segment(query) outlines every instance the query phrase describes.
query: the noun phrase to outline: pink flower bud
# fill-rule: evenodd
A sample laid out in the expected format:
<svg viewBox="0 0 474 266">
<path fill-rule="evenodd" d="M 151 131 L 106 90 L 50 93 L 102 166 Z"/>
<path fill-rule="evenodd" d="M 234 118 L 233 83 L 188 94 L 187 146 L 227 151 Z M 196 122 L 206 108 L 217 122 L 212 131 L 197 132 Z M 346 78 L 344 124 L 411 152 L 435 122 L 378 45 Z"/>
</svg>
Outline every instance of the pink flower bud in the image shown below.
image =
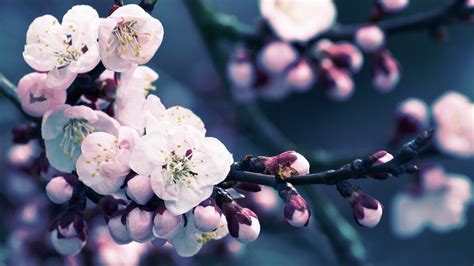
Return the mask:
<svg viewBox="0 0 474 266">
<path fill-rule="evenodd" d="M 328 40 L 322 40 L 317 44 L 316 49 L 316 53 L 322 56 L 328 56 L 335 65 L 340 68 L 346 69 L 354 73 L 359 72 L 362 67 L 363 63 L 363 57 L 361 52 L 356 46 L 351 43 L 347 42 L 342 42 L 334 44 Z"/>
<path fill-rule="evenodd" d="M 223 211 L 228 223 L 228 227 L 230 235 L 235 238 L 242 243 L 249 243 L 256 240 L 260 232 L 260 224 L 257 215 L 251 210 L 247 208 L 243 208 L 234 202 L 227 202 L 223 204 Z"/>
<path fill-rule="evenodd" d="M 405 135 L 412 134 L 418 132 L 424 128 L 428 126 L 429 120 L 429 110 L 427 104 L 423 101 L 419 99 L 413 98 L 409 98 L 404 101 L 398 105 L 396 112 L 397 123 L 398 125 L 397 131 L 401 131 L 398 133 Z"/>
<path fill-rule="evenodd" d="M 378 0 L 377 3 L 378 7 L 384 12 L 388 14 L 391 14 L 396 13 L 401 11 L 407 7 L 409 3 L 409 0 Z"/>
<path fill-rule="evenodd" d="M 298 56 L 297 51 L 289 44 L 285 42 L 278 41 L 274 41 L 266 45 L 260 52 L 258 56 L 258 62 L 260 66 L 263 69 L 271 75 L 280 74 L 284 71 L 293 63 L 297 60 Z"/>
<path fill-rule="evenodd" d="M 151 188 L 150 180 L 149 176 L 137 175 L 127 181 L 127 188 L 126 192 L 128 196 L 131 199 L 137 203 L 141 205 L 145 205 L 153 196 L 154 194 Z"/>
<path fill-rule="evenodd" d="M 73 194 L 73 187 L 67 182 L 63 176 L 58 176 L 51 179 L 46 186 L 46 192 L 49 199 L 53 202 L 57 204 L 62 204 L 70 200 Z"/>
<path fill-rule="evenodd" d="M 272 157 L 264 158 L 265 169 L 266 167 L 265 171 L 273 175 L 276 174 L 279 168 L 279 165 L 286 166 L 290 167 L 296 171 L 298 175 L 304 175 L 308 174 L 310 170 L 310 166 L 308 160 L 302 155 L 294 151 L 287 151 Z"/>
<path fill-rule="evenodd" d="M 324 59 L 321 64 L 321 73 L 320 78 L 322 86 L 326 89 L 326 92 L 329 98 L 336 101 L 345 101 L 349 99 L 353 95 L 354 89 L 354 84 L 352 79 L 350 75 L 347 71 L 342 70 L 333 66 L 332 62 L 328 59 Z"/>
<path fill-rule="evenodd" d="M 368 53 L 372 53 L 377 51 L 383 47 L 385 42 L 385 36 L 383 31 L 378 26 L 374 25 L 368 25 L 357 30 L 355 37 L 355 42 L 363 51 Z"/>
<path fill-rule="evenodd" d="M 174 215 L 169 211 L 168 211 L 163 203 L 161 203 L 158 208 L 157 212 L 155 214 L 153 221 L 153 233 L 156 237 L 164 239 L 169 239 L 173 237 L 177 233 L 180 228 L 184 227 L 186 223 L 186 219 L 185 215 L 177 215 L 179 216 Z"/>
<path fill-rule="evenodd" d="M 316 77 L 309 63 L 305 60 L 300 60 L 295 66 L 290 69 L 286 77 L 287 82 L 294 90 L 302 92 L 309 90 L 315 82 Z"/>
<path fill-rule="evenodd" d="M 286 199 L 284 209 L 284 215 L 286 219 L 289 224 L 295 227 L 300 227 L 308 225 L 311 214 L 309 207 L 303 197 L 298 194 L 291 193 Z"/>
<path fill-rule="evenodd" d="M 243 49 L 238 49 L 233 57 L 229 62 L 227 66 L 227 74 L 232 85 L 239 88 L 248 88 L 252 87 L 255 81 L 255 68 L 253 64 L 250 60 L 248 53 Z"/>
<path fill-rule="evenodd" d="M 53 227 L 51 231 L 51 237 L 53 246 L 56 251 L 61 254 L 65 256 L 74 256 L 80 253 L 80 252 L 86 243 L 87 237 L 87 226 L 83 218 L 76 214 L 75 217 L 67 217 L 69 215 L 66 215 L 53 223 Z M 73 215 L 75 214 L 68 214 Z"/>
<path fill-rule="evenodd" d="M 383 207 L 381 203 L 377 200 L 376 200 L 362 192 L 358 191 L 360 192 L 355 192 L 353 196 L 349 200 L 351 204 L 353 211 L 354 216 L 356 220 L 359 225 L 371 228 L 375 227 L 379 223 L 383 213 Z"/>
<path fill-rule="evenodd" d="M 197 229 L 203 232 L 210 232 L 214 230 L 219 226 L 221 219 L 222 212 L 215 202 L 214 198 L 210 197 L 210 198 L 202 202 L 197 206 L 193 209 L 194 219 L 194 223 Z"/>
<path fill-rule="evenodd" d="M 374 165 L 373 163 L 374 166 L 382 164 L 390 161 L 394 158 L 393 155 L 383 150 L 381 151 L 379 151 L 372 155 L 375 160 Z M 371 174 L 370 177 L 380 180 L 385 180 L 391 177 L 392 175 L 389 173 L 374 173 L 376 174 Z"/>
<path fill-rule="evenodd" d="M 392 91 L 398 83 L 400 79 L 400 71 L 398 61 L 392 57 L 389 51 L 382 51 L 375 56 L 373 68 L 373 78 L 372 82 L 375 89 L 380 92 L 385 93 Z"/>
<path fill-rule="evenodd" d="M 118 244 L 126 244 L 131 242 L 132 240 L 129 233 L 128 229 L 126 225 L 122 223 L 121 215 L 118 215 L 108 220 L 107 224 L 108 226 L 109 232 L 113 240 Z"/>
<path fill-rule="evenodd" d="M 8 151 L 8 158 L 10 163 L 14 166 L 22 167 L 27 166 L 31 166 L 32 163 L 39 157 L 40 153 L 40 148 L 37 142 L 32 141 L 26 144 L 17 144 L 12 146 Z"/>
<path fill-rule="evenodd" d="M 46 112 L 64 104 L 66 100 L 66 87 L 54 88 L 47 88 L 46 82 L 48 74 L 46 73 L 41 73 L 35 72 L 26 75 L 19 81 L 17 93 L 18 98 L 20 99 L 23 110 L 28 114 L 32 116 L 40 117 Z"/>
<path fill-rule="evenodd" d="M 152 213 L 139 208 L 135 208 L 129 212 L 126 218 L 126 224 L 132 240 L 143 243 L 148 242 L 154 239 L 153 230 L 152 232 L 153 222 Z"/>
</svg>

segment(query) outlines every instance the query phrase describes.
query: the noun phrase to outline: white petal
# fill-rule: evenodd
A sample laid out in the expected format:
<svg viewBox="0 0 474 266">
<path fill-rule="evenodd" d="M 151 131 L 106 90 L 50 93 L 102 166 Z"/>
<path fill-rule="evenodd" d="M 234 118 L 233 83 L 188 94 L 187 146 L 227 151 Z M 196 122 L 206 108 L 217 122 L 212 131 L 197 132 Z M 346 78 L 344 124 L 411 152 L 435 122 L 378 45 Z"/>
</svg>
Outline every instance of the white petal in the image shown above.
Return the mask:
<svg viewBox="0 0 474 266">
<path fill-rule="evenodd" d="M 64 116 L 64 111 L 70 107 L 69 105 L 62 105 L 44 114 L 41 130 L 43 140 L 51 140 L 58 137 L 59 135 L 63 133 L 63 129 L 65 125 L 69 122 L 69 118 Z"/>
<path fill-rule="evenodd" d="M 153 133 L 145 136 L 140 139 L 133 150 L 130 160 L 130 167 L 137 173 L 143 175 L 150 176 L 153 171 L 158 167 L 162 168 L 162 165 L 166 164 L 165 160 L 166 156 L 168 156 L 170 152 L 167 148 L 167 143 L 165 134 L 159 133 Z"/>
<path fill-rule="evenodd" d="M 71 72 L 68 67 L 63 68 L 59 69 L 56 68 L 48 72 L 47 85 L 47 86 L 52 88 L 55 87 L 61 87 L 68 88 L 74 81 L 77 76 L 77 73 Z"/>
<path fill-rule="evenodd" d="M 68 173 L 70 173 L 75 170 L 76 162 L 80 155 L 80 147 L 78 146 L 73 152 L 70 157 L 66 156 L 60 145 L 62 139 L 61 137 L 50 140 L 45 140 L 45 144 L 46 156 L 51 166 L 57 170 Z"/>
</svg>

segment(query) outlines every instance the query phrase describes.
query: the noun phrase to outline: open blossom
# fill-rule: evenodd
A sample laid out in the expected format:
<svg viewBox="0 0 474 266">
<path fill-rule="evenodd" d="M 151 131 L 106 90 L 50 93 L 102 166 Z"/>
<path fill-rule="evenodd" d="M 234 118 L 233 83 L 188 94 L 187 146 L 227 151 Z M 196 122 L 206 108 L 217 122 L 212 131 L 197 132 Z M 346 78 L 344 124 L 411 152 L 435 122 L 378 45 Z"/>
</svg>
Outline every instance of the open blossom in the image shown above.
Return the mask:
<svg viewBox="0 0 474 266">
<path fill-rule="evenodd" d="M 134 4 L 130 4 L 117 8 L 108 18 L 100 20 L 99 35 L 100 53 L 101 59 L 107 69 L 117 72 L 125 72 L 130 70 L 138 64 L 145 64 L 152 58 L 159 47 L 163 39 L 164 30 L 160 21 L 154 18 L 139 6 Z"/>
<path fill-rule="evenodd" d="M 223 181 L 227 175 L 233 162 L 232 156 L 221 142 L 214 138 L 206 137 L 197 129 L 188 125 L 184 125 L 173 128 L 166 133 L 157 131 L 146 135 L 139 140 L 132 153 L 130 161 L 130 166 L 136 173 L 150 177 L 152 189 L 158 197 L 164 200 L 167 209 L 175 215 L 186 213 L 212 194 L 213 186 Z"/>
<path fill-rule="evenodd" d="M 268 22 L 279 37 L 287 41 L 306 41 L 328 30 L 333 24 L 336 18 L 337 12 L 336 8 L 332 0 L 305 0 L 301 1 L 285 0 L 260 0 L 260 10 L 262 15 Z"/>
<path fill-rule="evenodd" d="M 466 221 L 466 213 L 472 200 L 472 186 L 469 178 L 462 175 L 445 173 L 443 169 L 439 167 L 432 167 L 423 171 L 421 175 L 421 181 L 416 189 L 399 193 L 393 200 L 392 209 L 392 229 L 397 236 L 404 237 L 412 237 L 420 233 L 426 228 L 430 228 L 435 231 L 440 232 L 444 232 L 463 227 Z"/>
<path fill-rule="evenodd" d="M 17 95 L 21 103 L 23 111 L 32 116 L 41 117 L 44 113 L 66 103 L 66 91 L 67 87 L 53 87 L 51 88 L 47 86 L 47 73 L 42 73 L 34 72 L 24 76 L 19 82 L 17 91 Z"/>
<path fill-rule="evenodd" d="M 117 135 L 119 126 L 117 121 L 101 111 L 95 111 L 85 106 L 75 106 L 63 105 L 45 113 L 41 127 L 42 137 L 45 143 L 46 155 L 51 166 L 60 171 L 67 172 L 72 172 L 75 168 L 77 160 L 81 153 L 80 145 L 86 136 L 94 132 L 105 132 L 113 135 Z"/>
<path fill-rule="evenodd" d="M 172 237 L 169 241 L 173 246 L 176 250 L 177 254 L 183 257 L 190 257 L 198 253 L 202 246 L 208 242 L 212 240 L 216 240 L 221 239 L 229 233 L 227 227 L 227 221 L 224 215 L 222 215 L 220 221 L 219 225 L 216 230 L 209 232 L 202 232 L 197 229 L 194 225 L 194 216 L 189 212 L 186 216 L 186 222 L 185 226 L 180 229 L 173 238 Z"/>
<path fill-rule="evenodd" d="M 81 146 L 82 153 L 78 159 L 76 165 L 77 172 L 80 181 L 100 194 L 107 195 L 116 192 L 122 186 L 127 175 L 130 171 L 129 160 L 132 150 L 139 137 L 137 132 L 133 129 L 128 127 L 120 127 L 117 135 L 104 132 L 95 132 L 86 136 Z"/>
<path fill-rule="evenodd" d="M 45 15 L 37 18 L 30 24 L 27 34 L 25 49 L 23 55 L 26 62 L 34 69 L 41 72 L 48 72 L 46 83 L 48 87 L 68 87 L 74 80 L 78 73 L 85 73 L 90 71 L 100 62 L 99 51 L 99 46 L 97 42 L 98 34 L 99 18 L 98 14 L 92 7 L 85 5 L 78 5 L 71 8 L 64 16 L 61 25 L 56 18 L 50 15 Z"/>
<path fill-rule="evenodd" d="M 144 124 L 143 108 L 146 101 L 146 97 L 150 91 L 155 90 L 155 87 L 151 84 L 159 78 L 158 74 L 150 68 L 145 66 L 139 66 L 126 73 L 122 73 L 118 82 L 115 95 L 114 108 L 114 116 L 122 125 L 131 127 L 137 130 L 141 134 L 143 134 Z M 108 77 L 109 79 L 113 76 L 113 72 L 109 70 L 106 70 L 101 78 Z"/>
<path fill-rule="evenodd" d="M 471 102 L 469 98 L 457 92 L 451 91 L 440 97 L 432 106 L 432 111 L 434 119 L 437 125 L 437 130 L 435 134 L 435 145 L 443 152 L 450 155 L 462 158 L 469 158 L 474 156 L 474 103 Z"/>
</svg>

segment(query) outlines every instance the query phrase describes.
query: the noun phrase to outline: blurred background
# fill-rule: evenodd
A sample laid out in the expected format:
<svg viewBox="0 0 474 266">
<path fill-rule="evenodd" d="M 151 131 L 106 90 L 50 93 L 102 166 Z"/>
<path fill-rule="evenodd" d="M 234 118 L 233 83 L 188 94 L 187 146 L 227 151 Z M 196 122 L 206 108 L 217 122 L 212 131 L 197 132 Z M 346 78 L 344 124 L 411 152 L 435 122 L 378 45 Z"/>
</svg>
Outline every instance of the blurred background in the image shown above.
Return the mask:
<svg viewBox="0 0 474 266">
<path fill-rule="evenodd" d="M 370 63 L 365 64 L 363 71 L 355 76 L 356 92 L 348 102 L 337 103 L 330 100 L 318 89 L 302 94 L 293 94 L 282 102 L 274 103 L 262 103 L 263 110 L 278 127 L 297 144 L 308 149 L 322 149 L 348 156 L 362 156 L 386 146 L 395 126 L 393 113 L 397 104 L 408 97 L 418 97 L 430 104 L 445 91 L 456 90 L 474 99 L 474 26 L 466 24 L 449 26 L 449 41 L 444 43 L 435 42 L 427 32 L 411 32 L 388 37 L 388 46 L 402 66 L 402 77 L 399 86 L 390 94 L 381 94 L 372 89 L 370 83 Z M 235 117 L 228 103 L 222 101 L 221 84 L 198 33 L 181 1 L 177 0 L 159 0 L 152 14 L 163 23 L 165 31 L 164 41 L 154 58 L 148 65 L 160 74 L 160 78 L 155 84 L 159 95 L 166 106 L 182 105 L 191 109 L 203 119 L 209 129 L 209 135 L 220 138 L 237 159 L 246 154 L 260 154 L 259 143 L 252 143 L 248 137 L 238 131 Z M 393 195 L 411 182 L 410 176 L 380 182 L 371 180 L 355 182 L 365 191 L 385 204 L 386 211 L 380 225 L 373 229 L 358 227 L 353 220 L 351 210 L 333 187 L 321 187 L 321 191 L 331 199 L 341 212 L 354 226 L 368 249 L 370 260 L 376 265 L 472 265 L 474 261 L 473 245 L 474 227 L 474 213 L 471 209 L 468 214 L 468 223 L 464 228 L 443 234 L 426 231 L 414 239 L 405 240 L 397 238 L 390 230 L 390 203 Z M 262 232 L 258 240 L 244 247 L 240 254 L 229 261 L 222 261 L 211 253 L 195 262 L 183 259 L 184 263 L 242 265 L 333 265 L 335 261 L 326 237 L 313 227 L 274 232 L 265 225 L 269 221 L 262 220 Z M 59 18 L 72 6 L 78 4 L 90 4 L 104 17 L 111 6 L 111 0 L 80 1 L 66 0 L 2 0 L 0 6 L 0 72 L 15 83 L 24 75 L 32 71 L 22 58 L 22 53 L 28 26 L 35 17 L 45 14 L 51 14 Z M 254 24 L 259 16 L 257 1 L 214 0 L 208 2 L 220 11 L 235 15 L 245 23 Z M 12 104 L 2 98 L 0 116 L 0 156 L 5 156 L 11 141 L 11 128 L 21 122 L 21 117 Z M 337 4 L 339 23 L 365 22 L 372 0 L 349 1 L 338 0 Z M 461 173 L 474 178 L 474 161 L 443 159 L 441 162 L 448 172 Z M 411 1 L 410 6 L 401 16 L 432 8 L 447 2 L 442 0 Z M 4 246 L 8 238 L 8 233 L 4 228 L 11 216 L 11 211 L 1 209 L 3 219 L 0 242 Z M 5 158 L 0 163 L 0 173 L 5 173 Z"/>
</svg>

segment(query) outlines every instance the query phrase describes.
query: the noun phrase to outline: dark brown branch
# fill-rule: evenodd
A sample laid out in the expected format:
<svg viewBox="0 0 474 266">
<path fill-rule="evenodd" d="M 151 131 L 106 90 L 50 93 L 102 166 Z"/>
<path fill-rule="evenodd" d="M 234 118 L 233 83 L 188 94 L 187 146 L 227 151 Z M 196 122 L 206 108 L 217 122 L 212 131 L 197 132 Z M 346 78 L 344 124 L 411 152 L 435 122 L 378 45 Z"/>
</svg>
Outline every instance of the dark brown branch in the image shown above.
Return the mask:
<svg viewBox="0 0 474 266">
<path fill-rule="evenodd" d="M 416 167 L 409 163 L 417 157 L 422 150 L 428 143 L 433 136 L 434 130 L 430 130 L 423 133 L 403 146 L 399 153 L 389 162 L 382 164 L 373 164 L 373 158 L 370 156 L 364 159 L 355 159 L 352 163 L 347 164 L 336 170 L 331 170 L 300 176 L 294 176 L 284 180 L 294 185 L 310 185 L 314 184 L 335 185 L 338 181 L 350 179 L 355 179 L 366 178 L 371 175 L 378 174 L 389 174 L 395 176 L 415 171 Z M 239 166 L 236 162 L 233 166 L 226 180 L 227 181 L 234 181 L 252 183 L 274 187 L 279 182 L 274 176 L 263 174 L 244 171 L 239 170 Z"/>
</svg>

